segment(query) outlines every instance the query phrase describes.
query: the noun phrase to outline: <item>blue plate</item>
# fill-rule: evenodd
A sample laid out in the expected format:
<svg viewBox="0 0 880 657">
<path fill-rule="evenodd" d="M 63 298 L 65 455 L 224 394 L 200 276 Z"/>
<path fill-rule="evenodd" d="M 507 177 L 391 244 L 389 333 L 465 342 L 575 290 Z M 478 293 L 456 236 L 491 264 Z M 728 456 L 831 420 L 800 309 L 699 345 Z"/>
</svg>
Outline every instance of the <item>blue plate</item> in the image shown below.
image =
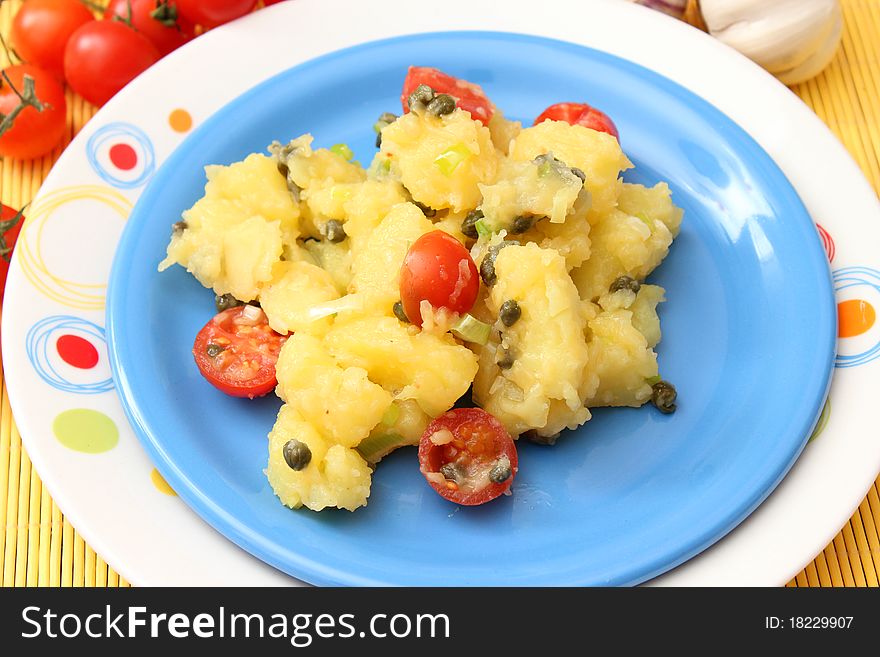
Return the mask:
<svg viewBox="0 0 880 657">
<path fill-rule="evenodd" d="M 257 557 L 301 579 L 317 584 L 484 585 L 615 585 L 642 582 L 690 558 L 731 530 L 769 494 L 796 460 L 817 418 L 828 387 L 835 348 L 836 316 L 828 266 L 813 224 L 791 185 L 763 150 L 729 118 L 685 89 L 639 66 L 587 48 L 546 39 L 500 33 L 468 32 L 419 35 L 370 43 L 310 61 L 274 77 L 223 108 L 193 133 L 160 168 L 133 211 L 117 252 L 109 292 L 107 321 L 112 367 L 128 416 L 162 475 L 191 507 L 222 533 Z M 680 405 L 675 415 L 663 416 L 654 409 L 601 409 L 587 425 L 563 437 L 553 449 L 520 442 L 520 469 L 511 496 L 477 508 L 459 508 L 439 498 L 420 476 L 415 449 L 402 449 L 383 461 L 375 473 L 369 506 L 356 512 L 289 510 L 278 502 L 265 479 L 266 437 L 280 403 L 274 396 L 251 402 L 224 397 L 201 378 L 189 353 L 195 334 L 214 313 L 213 296 L 179 267 L 157 274 L 173 222 L 203 194 L 205 164 L 234 162 L 270 143 L 311 132 L 320 146 L 346 141 L 364 163 L 374 154 L 372 123 L 382 111 L 399 111 L 399 90 L 409 64 L 431 65 L 478 83 L 507 115 L 527 122 L 551 102 L 587 100 L 612 116 L 620 129 L 623 147 L 636 166 L 625 179 L 646 184 L 667 180 L 685 214 L 682 232 L 652 281 L 664 286 L 669 300 L 661 308 L 664 337 L 659 349 L 662 374 L 678 386 Z"/>
</svg>

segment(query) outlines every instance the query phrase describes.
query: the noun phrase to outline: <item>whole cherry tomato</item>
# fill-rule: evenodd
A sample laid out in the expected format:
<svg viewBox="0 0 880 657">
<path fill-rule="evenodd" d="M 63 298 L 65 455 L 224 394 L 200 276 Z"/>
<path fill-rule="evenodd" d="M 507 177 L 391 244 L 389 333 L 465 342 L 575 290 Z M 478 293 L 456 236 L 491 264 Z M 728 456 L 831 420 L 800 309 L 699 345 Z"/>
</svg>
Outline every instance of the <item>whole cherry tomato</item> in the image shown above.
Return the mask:
<svg viewBox="0 0 880 657">
<path fill-rule="evenodd" d="M 193 23 L 208 27 L 212 27 L 229 22 L 250 12 L 256 4 L 256 0 L 176 0 L 180 15 Z"/>
<path fill-rule="evenodd" d="M 41 68 L 27 64 L 18 64 L 6 68 L 0 78 L 0 114 L 6 115 L 7 128 L 0 135 L 0 156 L 21 159 L 29 159 L 41 156 L 52 150 L 61 141 L 66 125 L 66 104 L 64 90 L 54 75 Z M 42 106 L 41 112 L 34 106 L 26 106 L 14 115 L 22 103 L 17 93 L 26 94 L 25 76 L 32 78 L 34 83 L 33 96 Z"/>
<path fill-rule="evenodd" d="M 171 52 L 193 38 L 194 28 L 192 23 L 179 15 L 175 0 L 112 0 L 105 11 L 104 16 L 105 20 L 117 17 L 123 21 L 130 21 L 133 28 L 148 38 L 163 56 Z"/>
<path fill-rule="evenodd" d="M 69 38 L 81 25 L 94 21 L 94 15 L 78 0 L 28 0 L 21 7 L 13 19 L 10 35 L 12 47 L 24 61 L 42 68 L 54 75 L 61 81 L 64 76 L 64 49 Z"/>
<path fill-rule="evenodd" d="M 70 37 L 65 52 L 65 77 L 72 88 L 86 100 L 97 105 L 103 105 L 130 81 L 160 58 L 159 51 L 147 38 L 121 21 L 103 20 L 84 24 Z"/>
<path fill-rule="evenodd" d="M 24 220 L 23 211 L 18 211 L 5 205 L 0 204 L 0 238 L 0 303 L 3 299 L 5 284 L 13 250 Z"/>
<path fill-rule="evenodd" d="M 573 125 L 580 125 L 598 131 L 607 133 L 619 139 L 619 133 L 613 121 L 603 112 L 585 103 L 573 103 L 565 102 L 552 105 L 544 110 L 535 121 L 534 126 L 548 119 L 566 122 Z"/>
<path fill-rule="evenodd" d="M 413 243 L 406 256 L 400 274 L 399 287 L 403 309 L 406 316 L 414 325 L 422 326 L 421 301 L 428 301 L 434 309 L 444 308 L 461 315 L 467 313 L 474 305 L 479 289 L 480 277 L 476 266 L 467 249 L 455 238 L 439 229 L 423 235 Z"/>
<path fill-rule="evenodd" d="M 401 98 L 404 113 L 409 112 L 408 98 L 419 85 L 424 84 L 430 87 L 438 94 L 447 94 L 453 96 L 456 100 L 456 107 L 469 112 L 473 119 L 480 121 L 484 124 L 488 124 L 495 110 L 494 106 L 479 85 L 446 74 L 435 68 L 410 66 L 404 82 Z"/>
</svg>

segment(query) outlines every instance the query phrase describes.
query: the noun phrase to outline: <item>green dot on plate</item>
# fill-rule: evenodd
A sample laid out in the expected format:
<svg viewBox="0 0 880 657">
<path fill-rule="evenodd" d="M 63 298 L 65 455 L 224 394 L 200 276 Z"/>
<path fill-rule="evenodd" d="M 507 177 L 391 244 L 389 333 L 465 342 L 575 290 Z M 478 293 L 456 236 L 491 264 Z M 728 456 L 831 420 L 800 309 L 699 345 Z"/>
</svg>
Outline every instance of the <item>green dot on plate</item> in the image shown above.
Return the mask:
<svg viewBox="0 0 880 657">
<path fill-rule="evenodd" d="M 73 450 L 93 454 L 109 451 L 118 443 L 119 434 L 117 426 L 106 414 L 90 409 L 72 409 L 60 413 L 53 422 L 53 431 L 57 439 L 65 446 Z"/>
</svg>

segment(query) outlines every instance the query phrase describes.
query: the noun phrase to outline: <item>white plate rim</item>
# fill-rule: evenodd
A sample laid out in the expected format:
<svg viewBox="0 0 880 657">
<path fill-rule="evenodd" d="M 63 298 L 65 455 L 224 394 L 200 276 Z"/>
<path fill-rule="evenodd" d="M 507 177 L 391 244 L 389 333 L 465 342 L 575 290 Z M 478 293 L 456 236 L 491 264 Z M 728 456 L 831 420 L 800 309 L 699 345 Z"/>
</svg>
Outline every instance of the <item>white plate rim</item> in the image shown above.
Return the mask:
<svg viewBox="0 0 880 657">
<path fill-rule="evenodd" d="M 189 108 L 196 122 L 255 84 L 307 59 L 359 43 L 411 33 L 453 30 L 479 30 L 520 32 L 578 43 L 622 57 L 660 73 L 708 100 L 749 132 L 787 174 L 810 212 L 838 238 L 834 268 L 880 265 L 880 208 L 874 193 L 848 154 L 821 121 L 786 88 L 749 61 L 697 30 L 644 8 L 610 0 L 546 3 L 538 14 L 525 0 L 477 3 L 447 0 L 426 15 L 415 2 L 384 0 L 380 22 L 373 6 L 351 0 L 297 0 L 270 7 L 203 36 L 160 62 L 129 85 L 90 121 L 53 168 L 31 207 L 50 202 L 64 187 L 106 182 L 82 166 L 88 137 L 114 121 L 134 121 L 154 139 L 155 160 L 161 163 L 183 136 L 161 128 L 168 113 L 178 105 Z M 176 499 L 158 494 L 145 475 L 151 467 L 127 424 L 116 396 L 103 393 L 101 407 L 118 425 L 121 437 L 116 449 L 101 455 L 73 454 L 52 438 L 48 409 L 76 406 L 82 397 L 44 388 L 24 352 L 25 334 L 36 318 L 70 311 L 34 291 L 16 257 L 8 282 L 1 338 L 10 401 L 28 453 L 47 488 L 85 540 L 126 579 L 135 584 L 224 584 L 285 585 L 298 583 L 233 546 Z M 878 360 L 836 371 L 832 389 L 832 411 L 821 439 L 811 443 L 784 481 L 750 518 L 710 549 L 650 583 L 662 585 L 783 585 L 828 544 L 861 502 L 880 469 L 880 445 L 871 445 L 871 426 L 877 420 L 866 394 L 880 369 Z M 857 240 L 837 232 L 837 227 L 850 217 L 865 217 Z M 130 498 L 142 501 L 133 522 L 120 522 L 120 505 Z M 344 19 L 345 30 L 299 30 L 291 43 L 291 25 L 336 25 Z M 76 315 L 103 327 L 103 310 L 78 310 Z M 116 193 L 134 202 L 142 186 L 116 189 Z M 110 248 L 116 243 L 110 237 L 94 239 L 95 247 Z M 762 99 L 760 109 L 742 99 L 744 95 Z M 826 189 L 835 190 L 836 202 L 832 203 Z M 820 172 L 824 185 L 812 184 Z M 105 487 L 125 494 L 107 495 Z"/>
</svg>

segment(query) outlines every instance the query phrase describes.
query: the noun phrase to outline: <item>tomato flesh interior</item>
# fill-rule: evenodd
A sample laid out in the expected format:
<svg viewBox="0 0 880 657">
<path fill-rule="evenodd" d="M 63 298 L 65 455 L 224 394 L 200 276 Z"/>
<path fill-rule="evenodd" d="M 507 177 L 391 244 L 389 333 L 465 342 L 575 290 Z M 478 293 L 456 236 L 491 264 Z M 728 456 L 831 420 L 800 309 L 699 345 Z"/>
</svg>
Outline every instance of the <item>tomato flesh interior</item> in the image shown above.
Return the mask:
<svg viewBox="0 0 880 657">
<path fill-rule="evenodd" d="M 264 313 L 253 307 L 241 306 L 223 311 L 206 324 L 196 337 L 193 349 L 194 358 L 203 376 L 213 385 L 225 393 L 233 396 L 254 398 L 269 393 L 276 385 L 275 365 L 281 348 L 286 338 L 271 329 Z"/>
<path fill-rule="evenodd" d="M 419 455 L 421 470 L 429 484 L 444 498 L 462 505 L 478 505 L 496 498 L 510 489 L 518 466 L 517 454 L 513 440 L 498 420 L 481 408 L 454 409 L 437 418 L 428 426 L 420 442 Z"/>
</svg>

